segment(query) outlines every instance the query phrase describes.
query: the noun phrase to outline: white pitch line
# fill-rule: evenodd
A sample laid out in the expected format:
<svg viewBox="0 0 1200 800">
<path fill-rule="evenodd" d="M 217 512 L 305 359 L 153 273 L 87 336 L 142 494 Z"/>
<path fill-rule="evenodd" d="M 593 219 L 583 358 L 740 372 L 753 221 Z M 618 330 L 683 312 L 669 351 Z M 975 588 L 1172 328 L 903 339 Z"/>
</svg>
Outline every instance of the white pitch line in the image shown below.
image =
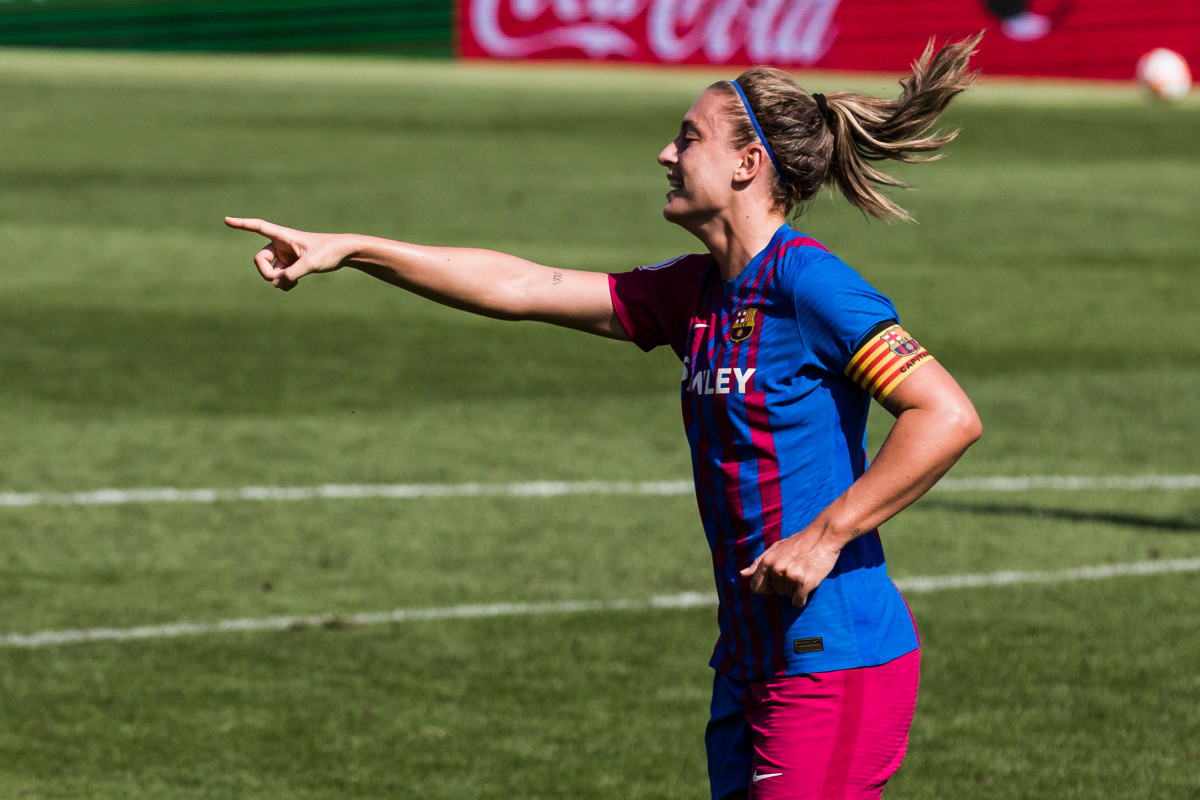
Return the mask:
<svg viewBox="0 0 1200 800">
<path fill-rule="evenodd" d="M 173 488 L 107 489 L 66 493 L 0 493 L 0 507 L 111 505 L 142 503 L 205 503 L 251 501 L 290 501 L 324 499 L 360 499 L 369 498 L 404 499 L 499 496 L 531 498 L 542 498 L 572 495 L 675 495 L 691 493 L 693 485 L 691 481 L 640 482 L 566 481 L 536 481 L 538 482 L 435 484 L 393 484 L 327 485 L 308 487 L 246 487 L 231 489 L 183 489 Z"/>
<path fill-rule="evenodd" d="M 970 491 L 974 490 L 1007 492 L 1043 489 L 1071 491 L 1090 490 L 1162 490 L 1171 491 L 1200 489 L 1200 474 L 1180 475 L 1105 476 L 1032 476 L 961 478 L 945 478 L 935 486 L 935 490 L 954 491 Z"/>
<path fill-rule="evenodd" d="M 94 642 L 169 639 L 185 636 L 235 632 L 276 631 L 317 626 L 360 626 L 434 620 L 472 619 L 659 609 L 686 609 L 716 605 L 716 596 L 708 593 L 688 592 L 674 595 L 654 596 L 646 599 L 587 600 L 532 603 L 508 603 L 408 609 L 348 615 L 323 614 L 234 619 L 211 623 L 185 623 L 127 628 L 101 628 L 0 635 L 0 648 L 38 649 L 50 646 Z M 1054 583 L 1200 571 L 1200 558 L 1123 563 L 1049 571 L 1007 571 L 992 573 L 921 577 L 895 580 L 896 585 L 907 594 L 920 594 L 962 588 L 1003 587 L 1021 584 Z"/>
<path fill-rule="evenodd" d="M 1054 571 L 1005 571 L 983 574 L 969 574 L 929 577 L 918 577 L 895 580 L 896 585 L 903 591 L 909 593 L 926 593 L 949 589 L 1010 586 L 1018 584 L 1055 583 L 1085 580 L 1100 580 L 1124 576 L 1143 576 L 1168 573 L 1195 572 L 1200 570 L 1200 558 L 1185 559 L 1170 559 L 1080 567 Z"/>
<path fill-rule="evenodd" d="M 245 487 L 229 489 L 202 488 L 196 489 L 165 488 L 107 489 L 61 493 L 47 492 L 0 492 L 0 507 L 87 506 L 163 503 L 205 503 L 255 501 L 289 501 L 347 499 L 406 499 L 465 497 L 499 497 L 546 498 L 573 495 L 646 495 L 653 496 L 686 495 L 694 491 L 691 480 L 670 481 L 545 481 L 500 483 L 421 484 L 333 484 L 305 487 Z M 1174 491 L 1200 489 L 1200 474 L 1178 475 L 1108 476 L 999 476 L 972 478 L 945 478 L 935 486 L 935 491 L 974 491 L 1011 492 L 1043 489 L 1067 491 L 1098 490 L 1153 490 Z"/>
</svg>

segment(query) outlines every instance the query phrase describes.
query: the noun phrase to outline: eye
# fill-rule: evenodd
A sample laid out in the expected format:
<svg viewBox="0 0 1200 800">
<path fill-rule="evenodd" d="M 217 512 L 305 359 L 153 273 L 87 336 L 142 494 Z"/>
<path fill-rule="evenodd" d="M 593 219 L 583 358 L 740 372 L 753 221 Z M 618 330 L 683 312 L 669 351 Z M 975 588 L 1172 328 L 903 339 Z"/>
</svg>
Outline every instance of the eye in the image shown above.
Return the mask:
<svg viewBox="0 0 1200 800">
<path fill-rule="evenodd" d="M 676 138 L 677 147 L 682 148 L 688 144 L 699 141 L 699 136 L 695 128 L 690 124 L 685 121 L 680 127 L 679 133 Z"/>
</svg>

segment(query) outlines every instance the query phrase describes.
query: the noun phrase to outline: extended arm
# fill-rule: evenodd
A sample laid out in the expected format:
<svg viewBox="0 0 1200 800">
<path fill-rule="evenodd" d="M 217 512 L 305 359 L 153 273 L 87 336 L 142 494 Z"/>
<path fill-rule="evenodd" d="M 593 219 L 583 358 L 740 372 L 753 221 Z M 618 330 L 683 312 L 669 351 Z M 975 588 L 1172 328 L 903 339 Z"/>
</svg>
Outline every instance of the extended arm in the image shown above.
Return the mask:
<svg viewBox="0 0 1200 800">
<path fill-rule="evenodd" d="M 271 241 L 255 255 L 255 264 L 262 277 L 284 291 L 294 288 L 300 279 L 311 274 L 352 267 L 421 296 L 449 306 L 498 319 L 543 321 L 615 339 L 629 339 L 613 310 L 606 274 L 546 267 L 511 255 L 481 249 L 429 247 L 355 234 L 329 234 L 304 232 L 256 219 L 225 218 L 228 226 L 261 234 Z"/>
<path fill-rule="evenodd" d="M 883 402 L 897 420 L 868 470 L 804 529 L 775 544 L 742 573 L 756 593 L 789 595 L 796 606 L 803 606 L 814 589 L 831 572 L 843 547 L 850 541 L 882 524 L 928 491 L 981 435 L 981 424 L 972 404 L 950 374 L 933 360 L 909 376 Z"/>
</svg>

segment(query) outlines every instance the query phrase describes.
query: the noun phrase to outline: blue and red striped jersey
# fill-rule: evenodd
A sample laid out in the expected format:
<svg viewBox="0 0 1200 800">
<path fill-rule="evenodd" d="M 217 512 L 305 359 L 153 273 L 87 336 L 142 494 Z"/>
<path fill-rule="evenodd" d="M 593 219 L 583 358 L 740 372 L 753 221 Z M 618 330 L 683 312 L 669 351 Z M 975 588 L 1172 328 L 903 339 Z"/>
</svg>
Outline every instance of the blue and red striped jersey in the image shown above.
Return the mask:
<svg viewBox="0 0 1200 800">
<path fill-rule="evenodd" d="M 846 374 L 853 356 L 898 318 L 891 302 L 818 242 L 785 225 L 733 281 L 724 282 L 711 255 L 690 255 L 609 277 L 614 309 L 632 340 L 645 350 L 669 345 L 684 363 L 681 387 L 683 419 L 691 451 L 698 506 L 712 555 L 719 600 L 719 636 L 711 663 L 719 671 L 744 680 L 880 665 L 917 648 L 917 637 L 907 606 L 889 577 L 878 532 L 864 534 L 845 546 L 833 571 L 819 586 L 804 609 L 796 609 L 787 597 L 754 595 L 740 572 L 773 543 L 804 528 L 866 469 L 866 423 L 871 396 Z"/>
</svg>

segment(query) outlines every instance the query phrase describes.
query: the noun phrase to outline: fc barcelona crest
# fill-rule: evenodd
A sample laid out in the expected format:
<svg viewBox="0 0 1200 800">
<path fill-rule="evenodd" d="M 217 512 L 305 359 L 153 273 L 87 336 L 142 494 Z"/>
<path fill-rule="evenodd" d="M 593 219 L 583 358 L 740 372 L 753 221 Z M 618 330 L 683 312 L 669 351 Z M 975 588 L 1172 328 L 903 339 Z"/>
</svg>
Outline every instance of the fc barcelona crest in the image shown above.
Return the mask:
<svg viewBox="0 0 1200 800">
<path fill-rule="evenodd" d="M 733 319 L 730 334 L 730 340 L 734 342 L 741 342 L 749 338 L 753 332 L 756 321 L 757 309 L 753 307 L 740 309 L 735 315 Z"/>
<path fill-rule="evenodd" d="M 920 345 L 914 339 L 910 337 L 898 326 L 894 326 L 880 337 L 887 345 L 892 352 L 899 356 L 905 356 L 913 354 L 920 349 Z"/>
</svg>

